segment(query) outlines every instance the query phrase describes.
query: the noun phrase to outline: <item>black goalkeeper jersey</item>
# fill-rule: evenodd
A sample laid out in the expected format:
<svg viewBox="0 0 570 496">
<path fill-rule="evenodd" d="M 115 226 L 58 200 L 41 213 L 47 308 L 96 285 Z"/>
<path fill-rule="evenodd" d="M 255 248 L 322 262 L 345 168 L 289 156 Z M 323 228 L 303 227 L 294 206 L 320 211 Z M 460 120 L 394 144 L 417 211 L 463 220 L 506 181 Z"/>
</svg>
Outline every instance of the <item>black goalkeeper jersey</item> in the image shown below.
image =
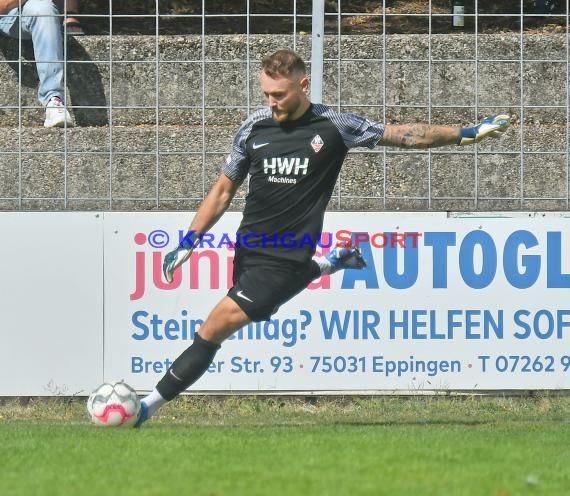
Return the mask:
<svg viewBox="0 0 570 496">
<path fill-rule="evenodd" d="M 232 149 L 223 168 L 223 173 L 234 182 L 242 182 L 249 173 L 249 189 L 241 223 L 237 233 L 236 242 L 246 253 L 254 253 L 305 264 L 313 257 L 322 229 L 324 214 L 345 157 L 350 148 L 361 146 L 373 148 L 383 136 L 384 126 L 353 114 L 339 113 L 324 105 L 313 103 L 302 117 L 292 122 L 278 123 L 273 119 L 269 108 L 262 109 L 249 116 L 240 127 L 235 137 Z"/>
</svg>

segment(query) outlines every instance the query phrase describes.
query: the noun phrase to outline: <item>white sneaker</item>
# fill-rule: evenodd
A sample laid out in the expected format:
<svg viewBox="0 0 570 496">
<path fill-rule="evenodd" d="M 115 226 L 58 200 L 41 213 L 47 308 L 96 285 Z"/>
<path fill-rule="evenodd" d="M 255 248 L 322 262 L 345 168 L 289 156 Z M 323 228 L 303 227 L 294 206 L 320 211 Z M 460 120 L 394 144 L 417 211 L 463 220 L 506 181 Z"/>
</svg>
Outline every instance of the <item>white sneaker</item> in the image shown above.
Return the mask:
<svg viewBox="0 0 570 496">
<path fill-rule="evenodd" d="M 44 123 L 44 127 L 48 128 L 57 127 L 73 127 L 73 122 L 69 112 L 65 108 L 60 98 L 54 95 L 50 100 L 46 106 L 46 117 Z"/>
</svg>

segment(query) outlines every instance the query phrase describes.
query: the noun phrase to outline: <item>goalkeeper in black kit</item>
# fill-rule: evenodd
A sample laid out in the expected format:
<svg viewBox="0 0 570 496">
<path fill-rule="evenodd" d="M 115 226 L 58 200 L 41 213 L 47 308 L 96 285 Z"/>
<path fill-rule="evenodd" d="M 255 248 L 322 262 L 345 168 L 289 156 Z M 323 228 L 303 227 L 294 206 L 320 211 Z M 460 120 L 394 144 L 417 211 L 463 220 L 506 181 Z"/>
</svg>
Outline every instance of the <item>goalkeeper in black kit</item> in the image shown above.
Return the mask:
<svg viewBox="0 0 570 496">
<path fill-rule="evenodd" d="M 137 427 L 150 418 L 162 405 L 171 400 L 197 381 L 209 367 L 222 343 L 236 331 L 253 321 L 267 320 L 283 304 L 302 291 L 315 278 L 343 269 L 361 269 L 366 265 L 358 249 L 348 246 L 337 246 L 325 257 L 313 258 L 323 224 L 324 214 L 342 165 L 349 149 L 356 147 L 390 146 L 413 149 L 476 143 L 484 138 L 498 136 L 509 127 L 509 115 L 499 115 L 486 118 L 474 126 L 465 128 L 422 124 L 394 125 L 373 122 L 357 115 L 337 112 L 326 105 L 311 103 L 308 96 L 309 84 L 304 61 L 292 50 L 281 50 L 262 58 L 260 84 L 268 106 L 251 114 L 237 131 L 232 148 L 219 177 L 192 220 L 188 232 L 176 249 L 165 256 L 163 268 L 166 281 L 172 281 L 174 271 L 189 258 L 201 235 L 211 229 L 227 209 L 240 185 L 249 175 L 249 187 L 242 220 L 237 233 L 239 239 L 250 239 L 258 242 L 243 243 L 236 247 L 233 274 L 233 286 L 213 309 L 201 327 L 192 344 L 176 359 L 152 392 L 142 400 Z"/>
</svg>

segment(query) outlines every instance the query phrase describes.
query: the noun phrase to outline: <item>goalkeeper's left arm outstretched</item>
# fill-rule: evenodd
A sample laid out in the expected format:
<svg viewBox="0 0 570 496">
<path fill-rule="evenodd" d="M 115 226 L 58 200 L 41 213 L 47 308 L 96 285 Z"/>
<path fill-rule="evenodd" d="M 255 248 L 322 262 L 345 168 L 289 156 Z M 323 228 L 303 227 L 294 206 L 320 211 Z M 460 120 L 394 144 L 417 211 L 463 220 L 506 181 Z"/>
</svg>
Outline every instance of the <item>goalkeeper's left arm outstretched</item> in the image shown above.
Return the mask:
<svg viewBox="0 0 570 496">
<path fill-rule="evenodd" d="M 200 235 L 208 231 L 219 219 L 228 208 L 240 184 L 231 180 L 222 173 L 198 209 L 191 223 L 188 231 L 176 248 L 165 256 L 163 263 L 163 273 L 165 278 L 168 283 L 172 282 L 174 271 L 189 258 L 193 250 L 199 242 Z"/>
<path fill-rule="evenodd" d="M 403 125 L 395 125 L 387 124 L 382 138 L 378 145 L 420 149 L 451 145 L 469 145 L 478 142 L 487 137 L 497 137 L 507 130 L 510 124 L 510 115 L 501 114 L 485 118 L 469 127 L 457 127 L 421 124 Z"/>
</svg>

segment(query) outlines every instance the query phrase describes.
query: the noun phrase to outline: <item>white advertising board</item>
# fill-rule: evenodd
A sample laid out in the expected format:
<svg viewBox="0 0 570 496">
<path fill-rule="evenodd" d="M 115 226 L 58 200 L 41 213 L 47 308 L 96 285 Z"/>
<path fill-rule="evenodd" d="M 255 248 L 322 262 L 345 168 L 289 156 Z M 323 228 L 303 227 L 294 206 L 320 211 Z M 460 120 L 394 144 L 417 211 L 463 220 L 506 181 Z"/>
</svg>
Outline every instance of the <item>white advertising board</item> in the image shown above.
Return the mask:
<svg viewBox="0 0 570 496">
<path fill-rule="evenodd" d="M 559 215 L 479 216 L 449 217 L 444 213 L 357 213 L 327 213 L 324 230 L 334 242 L 356 238 L 369 264 L 364 271 L 349 270 L 316 280 L 308 289 L 283 306 L 269 321 L 248 325 L 223 344 L 210 369 L 192 389 L 204 391 L 407 391 L 440 390 L 547 389 L 570 388 L 570 219 Z M 139 390 L 151 390 L 170 364 L 190 343 L 209 311 L 230 288 L 233 252 L 227 242 L 233 239 L 242 214 L 227 213 L 169 286 L 161 274 L 162 258 L 185 231 L 192 214 L 168 213 L 106 213 L 104 227 L 105 379 L 124 379 Z M 324 234 L 318 253 L 327 252 L 330 238 Z"/>
<path fill-rule="evenodd" d="M 46 213 L 2 212 L 0 216 L 0 258 L 1 262 L 0 279 L 0 396 L 38 396 L 88 394 L 103 380 L 103 215 L 98 213 Z"/>
</svg>

